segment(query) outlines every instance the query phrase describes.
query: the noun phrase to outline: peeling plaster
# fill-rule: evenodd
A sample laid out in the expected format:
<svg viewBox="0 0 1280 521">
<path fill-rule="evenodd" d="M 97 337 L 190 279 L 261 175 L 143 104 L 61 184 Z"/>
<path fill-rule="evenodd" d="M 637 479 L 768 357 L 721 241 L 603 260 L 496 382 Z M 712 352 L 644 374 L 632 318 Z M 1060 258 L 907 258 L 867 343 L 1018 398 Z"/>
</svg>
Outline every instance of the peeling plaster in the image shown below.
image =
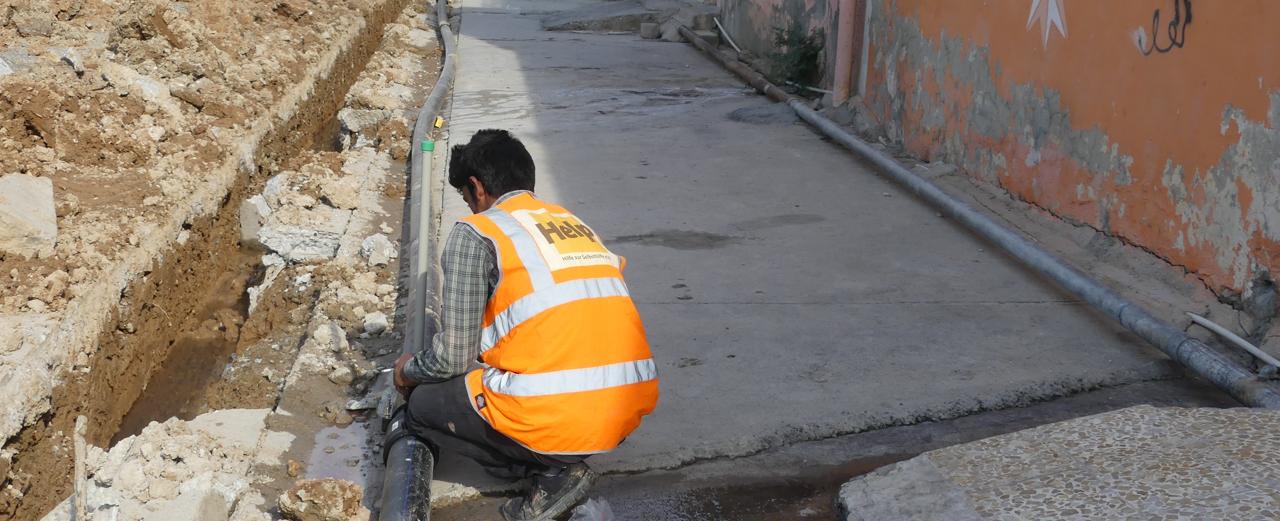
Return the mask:
<svg viewBox="0 0 1280 521">
<path fill-rule="evenodd" d="M 858 114 L 859 127 L 880 135 L 925 160 L 955 163 L 970 175 L 1006 188 L 1012 195 L 1075 223 L 1087 225 L 1144 249 L 1173 264 L 1189 270 L 1220 296 L 1249 298 L 1254 285 L 1270 288 L 1270 273 L 1280 267 L 1280 130 L 1280 91 L 1273 92 L 1267 121 L 1250 121 L 1242 109 L 1226 106 L 1219 131 L 1225 136 L 1238 132 L 1239 140 L 1227 146 L 1217 164 L 1202 173 L 1198 167 L 1191 172 L 1170 159 L 1161 171 L 1143 170 L 1143 184 L 1135 183 L 1134 154 L 1141 150 L 1146 165 L 1161 154 L 1173 157 L 1174 150 L 1153 150 L 1150 143 L 1118 143 L 1100 125 L 1074 123 L 1060 91 L 1041 85 L 1004 80 L 1000 64 L 992 62 L 990 49 L 943 31 L 926 37 L 913 17 L 900 15 L 899 0 L 871 0 L 870 41 L 872 56 L 870 89 Z"/>
<path fill-rule="evenodd" d="M 886 81 L 874 88 L 894 102 L 887 112 L 894 116 L 885 122 L 888 137 L 899 136 L 905 101 L 899 93 L 901 86 L 895 64 L 908 64 L 908 69 L 915 69 L 912 108 L 923 112 L 922 125 L 929 131 L 940 130 L 945 119 L 947 100 L 937 100 L 925 89 L 924 80 L 929 77 L 936 92 L 944 92 L 949 81 L 956 81 L 972 89 L 972 100 L 963 119 L 971 132 L 998 142 L 1012 134 L 1035 154 L 1030 164 L 1038 163 L 1040 150 L 1049 143 L 1059 146 L 1073 159 L 1097 176 L 1113 176 L 1118 185 L 1127 185 L 1132 181 L 1129 169 L 1133 162 L 1132 157 L 1120 153 L 1118 145 L 1111 142 L 1101 129 L 1075 130 L 1071 128 L 1069 114 L 1061 105 L 1059 92 L 1030 85 L 1011 85 L 1012 100 L 1000 96 L 987 50 L 941 34 L 938 46 L 924 36 L 914 20 L 891 15 L 897 8 L 874 5 L 872 9 L 871 43 L 877 51 L 873 66 L 885 73 Z M 944 157 L 948 162 L 967 163 L 963 157 Z"/>
<path fill-rule="evenodd" d="M 1243 289 L 1248 297 L 1246 284 L 1258 273 L 1276 265 L 1270 254 L 1275 253 L 1274 245 L 1280 241 L 1280 90 L 1271 95 L 1270 122 L 1250 121 L 1239 108 L 1229 106 L 1224 110 L 1221 131 L 1225 136 L 1234 126 L 1240 137 L 1237 142 L 1228 146 L 1216 165 L 1205 175 L 1198 171 L 1191 177 L 1193 186 L 1187 186 L 1182 166 L 1167 162 L 1161 179 L 1171 199 L 1176 202 L 1176 211 L 1186 228 L 1185 243 L 1176 245 L 1181 249 L 1188 247 L 1206 247 L 1214 252 L 1218 265 L 1230 274 L 1232 287 Z M 1258 237 L 1271 244 L 1256 251 L 1251 245 Z M 1241 200 L 1247 200 L 1251 203 L 1241 209 Z M 1264 258 L 1254 258 L 1259 252 Z"/>
</svg>

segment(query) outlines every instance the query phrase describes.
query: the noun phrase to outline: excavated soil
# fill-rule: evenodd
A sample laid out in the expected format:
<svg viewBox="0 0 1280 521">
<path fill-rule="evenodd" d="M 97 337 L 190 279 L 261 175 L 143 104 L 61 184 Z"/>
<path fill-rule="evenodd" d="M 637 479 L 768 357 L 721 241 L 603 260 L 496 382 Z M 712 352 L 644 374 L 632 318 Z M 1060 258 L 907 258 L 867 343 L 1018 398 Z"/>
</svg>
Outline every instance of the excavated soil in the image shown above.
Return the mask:
<svg viewBox="0 0 1280 521">
<path fill-rule="evenodd" d="M 35 3 L 0 0 L 0 57 L 36 56 L 33 68 L 0 78 L 0 171 L 26 173 L 53 180 L 59 217 L 59 239 L 54 252 L 41 258 L 0 257 L 1 313 L 31 311 L 31 300 L 43 302 L 43 311 L 58 313 L 144 238 L 186 193 L 200 186 L 201 174 L 238 150 L 234 139 L 255 121 L 270 117 L 270 107 L 348 24 L 358 15 L 366 21 L 353 46 L 340 55 L 331 73 L 319 75 L 312 93 L 290 116 L 276 123 L 252 154 L 254 169 L 242 173 L 212 215 L 185 223 L 178 239 L 126 287 L 91 355 L 76 360 L 60 377 L 47 412 L 2 445 L 8 457 L 0 471 L 0 518 L 34 519 L 69 494 L 71 462 L 68 434 L 77 414 L 89 418 L 88 442 L 100 446 L 152 419 L 162 419 L 200 402 L 216 402 L 190 383 L 204 367 L 239 346 L 263 343 L 279 325 L 307 320 L 291 311 L 307 308 L 308 294 L 279 288 L 262 297 L 279 313 L 266 312 L 244 324 L 242 288 L 253 283 L 253 269 L 239 249 L 238 204 L 299 152 L 313 147 L 314 137 L 344 102 L 344 96 L 381 40 L 383 26 L 401 12 L 407 0 L 367 1 L 213 1 L 197 3 L 137 0 L 119 2 L 68 0 Z M 139 73 L 162 78 L 174 97 L 150 99 L 146 86 L 126 79 Z M 188 396 L 134 404 L 147 387 L 156 392 Z M 81 55 L 62 64 L 54 56 L 57 48 L 76 47 Z M 117 71 L 119 63 L 127 63 L 135 73 Z"/>
</svg>

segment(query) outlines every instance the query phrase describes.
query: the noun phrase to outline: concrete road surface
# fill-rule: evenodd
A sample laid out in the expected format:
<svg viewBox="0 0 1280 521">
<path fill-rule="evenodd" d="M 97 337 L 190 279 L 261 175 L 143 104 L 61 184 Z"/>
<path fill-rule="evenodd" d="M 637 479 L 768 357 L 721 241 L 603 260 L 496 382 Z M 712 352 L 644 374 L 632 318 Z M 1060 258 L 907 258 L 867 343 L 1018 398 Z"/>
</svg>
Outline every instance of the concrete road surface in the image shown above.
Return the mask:
<svg viewBox="0 0 1280 521">
<path fill-rule="evenodd" d="M 465 1 L 461 10 L 460 62 L 450 121 L 452 143 L 465 142 L 476 129 L 505 127 L 521 137 L 538 163 L 538 196 L 572 208 L 630 262 L 626 276 L 643 316 L 661 373 L 662 403 L 620 450 L 591 460 L 604 472 L 673 468 L 699 460 L 740 456 L 805 441 L 1019 405 L 1094 388 L 1166 377 L 1177 373 L 1164 356 L 1029 273 L 881 178 L 838 146 L 825 141 L 781 107 L 756 94 L 687 44 L 640 40 L 639 36 L 545 32 L 529 5 L 552 10 L 559 2 Z M 455 192 L 446 186 L 442 236 L 467 210 Z"/>
</svg>

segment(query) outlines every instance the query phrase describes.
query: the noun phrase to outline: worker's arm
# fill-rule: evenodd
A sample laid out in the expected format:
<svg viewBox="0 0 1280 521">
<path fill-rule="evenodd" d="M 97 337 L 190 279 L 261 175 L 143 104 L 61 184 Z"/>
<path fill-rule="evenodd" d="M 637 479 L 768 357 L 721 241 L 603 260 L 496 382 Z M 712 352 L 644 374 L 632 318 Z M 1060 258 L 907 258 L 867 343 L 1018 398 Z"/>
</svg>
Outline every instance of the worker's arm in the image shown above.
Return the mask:
<svg viewBox="0 0 1280 521">
<path fill-rule="evenodd" d="M 445 380 L 465 374 L 470 362 L 478 356 L 483 314 L 492 290 L 492 272 L 497 269 L 495 256 L 483 238 L 467 225 L 455 225 L 449 236 L 441 259 L 444 276 L 441 316 L 441 330 L 434 335 L 430 342 L 402 363 L 403 371 L 397 371 L 397 387 Z"/>
</svg>

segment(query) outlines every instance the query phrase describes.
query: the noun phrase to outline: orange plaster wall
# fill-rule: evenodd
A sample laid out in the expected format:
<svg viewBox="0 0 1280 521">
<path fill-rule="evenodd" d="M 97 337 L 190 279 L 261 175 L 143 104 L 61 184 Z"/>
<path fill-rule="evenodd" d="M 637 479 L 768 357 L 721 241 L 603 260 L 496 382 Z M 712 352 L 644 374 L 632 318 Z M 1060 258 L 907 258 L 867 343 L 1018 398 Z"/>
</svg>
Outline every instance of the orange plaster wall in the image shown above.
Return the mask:
<svg viewBox="0 0 1280 521">
<path fill-rule="evenodd" d="M 1184 47 L 1144 55 L 1135 43 L 1135 31 L 1141 27 L 1151 39 L 1153 11 L 1162 10 L 1157 43 L 1166 47 L 1175 0 L 1061 0 L 1067 33 L 1065 37 L 1054 26 L 1045 46 L 1039 21 L 1027 27 L 1033 0 L 874 0 L 865 109 L 914 155 L 958 163 L 972 174 L 997 182 L 1013 194 L 1059 215 L 1109 232 L 1191 270 L 1213 289 L 1227 295 L 1248 294 L 1252 279 L 1280 268 L 1280 220 L 1270 223 L 1270 212 L 1256 205 L 1280 203 L 1280 165 L 1266 164 L 1278 156 L 1246 148 L 1238 122 L 1224 124 L 1229 108 L 1239 109 L 1235 119 L 1250 122 L 1261 137 L 1276 130 L 1273 100 L 1280 100 L 1280 41 L 1273 35 L 1280 16 L 1280 3 L 1265 0 L 1193 1 Z M 1053 117 L 1065 118 L 1071 132 L 1100 132 L 1128 164 L 1128 173 L 1091 171 L 1059 135 L 1036 140 L 1036 125 L 1013 115 L 998 123 L 1007 131 L 997 139 L 976 131 L 971 116 L 976 97 L 991 96 L 1015 108 L 1014 88 L 1029 87 L 1041 98 L 1057 96 Z M 995 92 L 978 92 L 982 85 L 956 74 L 956 65 L 905 41 L 901 25 L 913 25 L 935 53 L 947 41 L 986 59 Z M 1170 177 L 1180 179 L 1185 195 L 1168 186 Z M 1223 163 L 1230 154 L 1238 160 Z"/>
</svg>

